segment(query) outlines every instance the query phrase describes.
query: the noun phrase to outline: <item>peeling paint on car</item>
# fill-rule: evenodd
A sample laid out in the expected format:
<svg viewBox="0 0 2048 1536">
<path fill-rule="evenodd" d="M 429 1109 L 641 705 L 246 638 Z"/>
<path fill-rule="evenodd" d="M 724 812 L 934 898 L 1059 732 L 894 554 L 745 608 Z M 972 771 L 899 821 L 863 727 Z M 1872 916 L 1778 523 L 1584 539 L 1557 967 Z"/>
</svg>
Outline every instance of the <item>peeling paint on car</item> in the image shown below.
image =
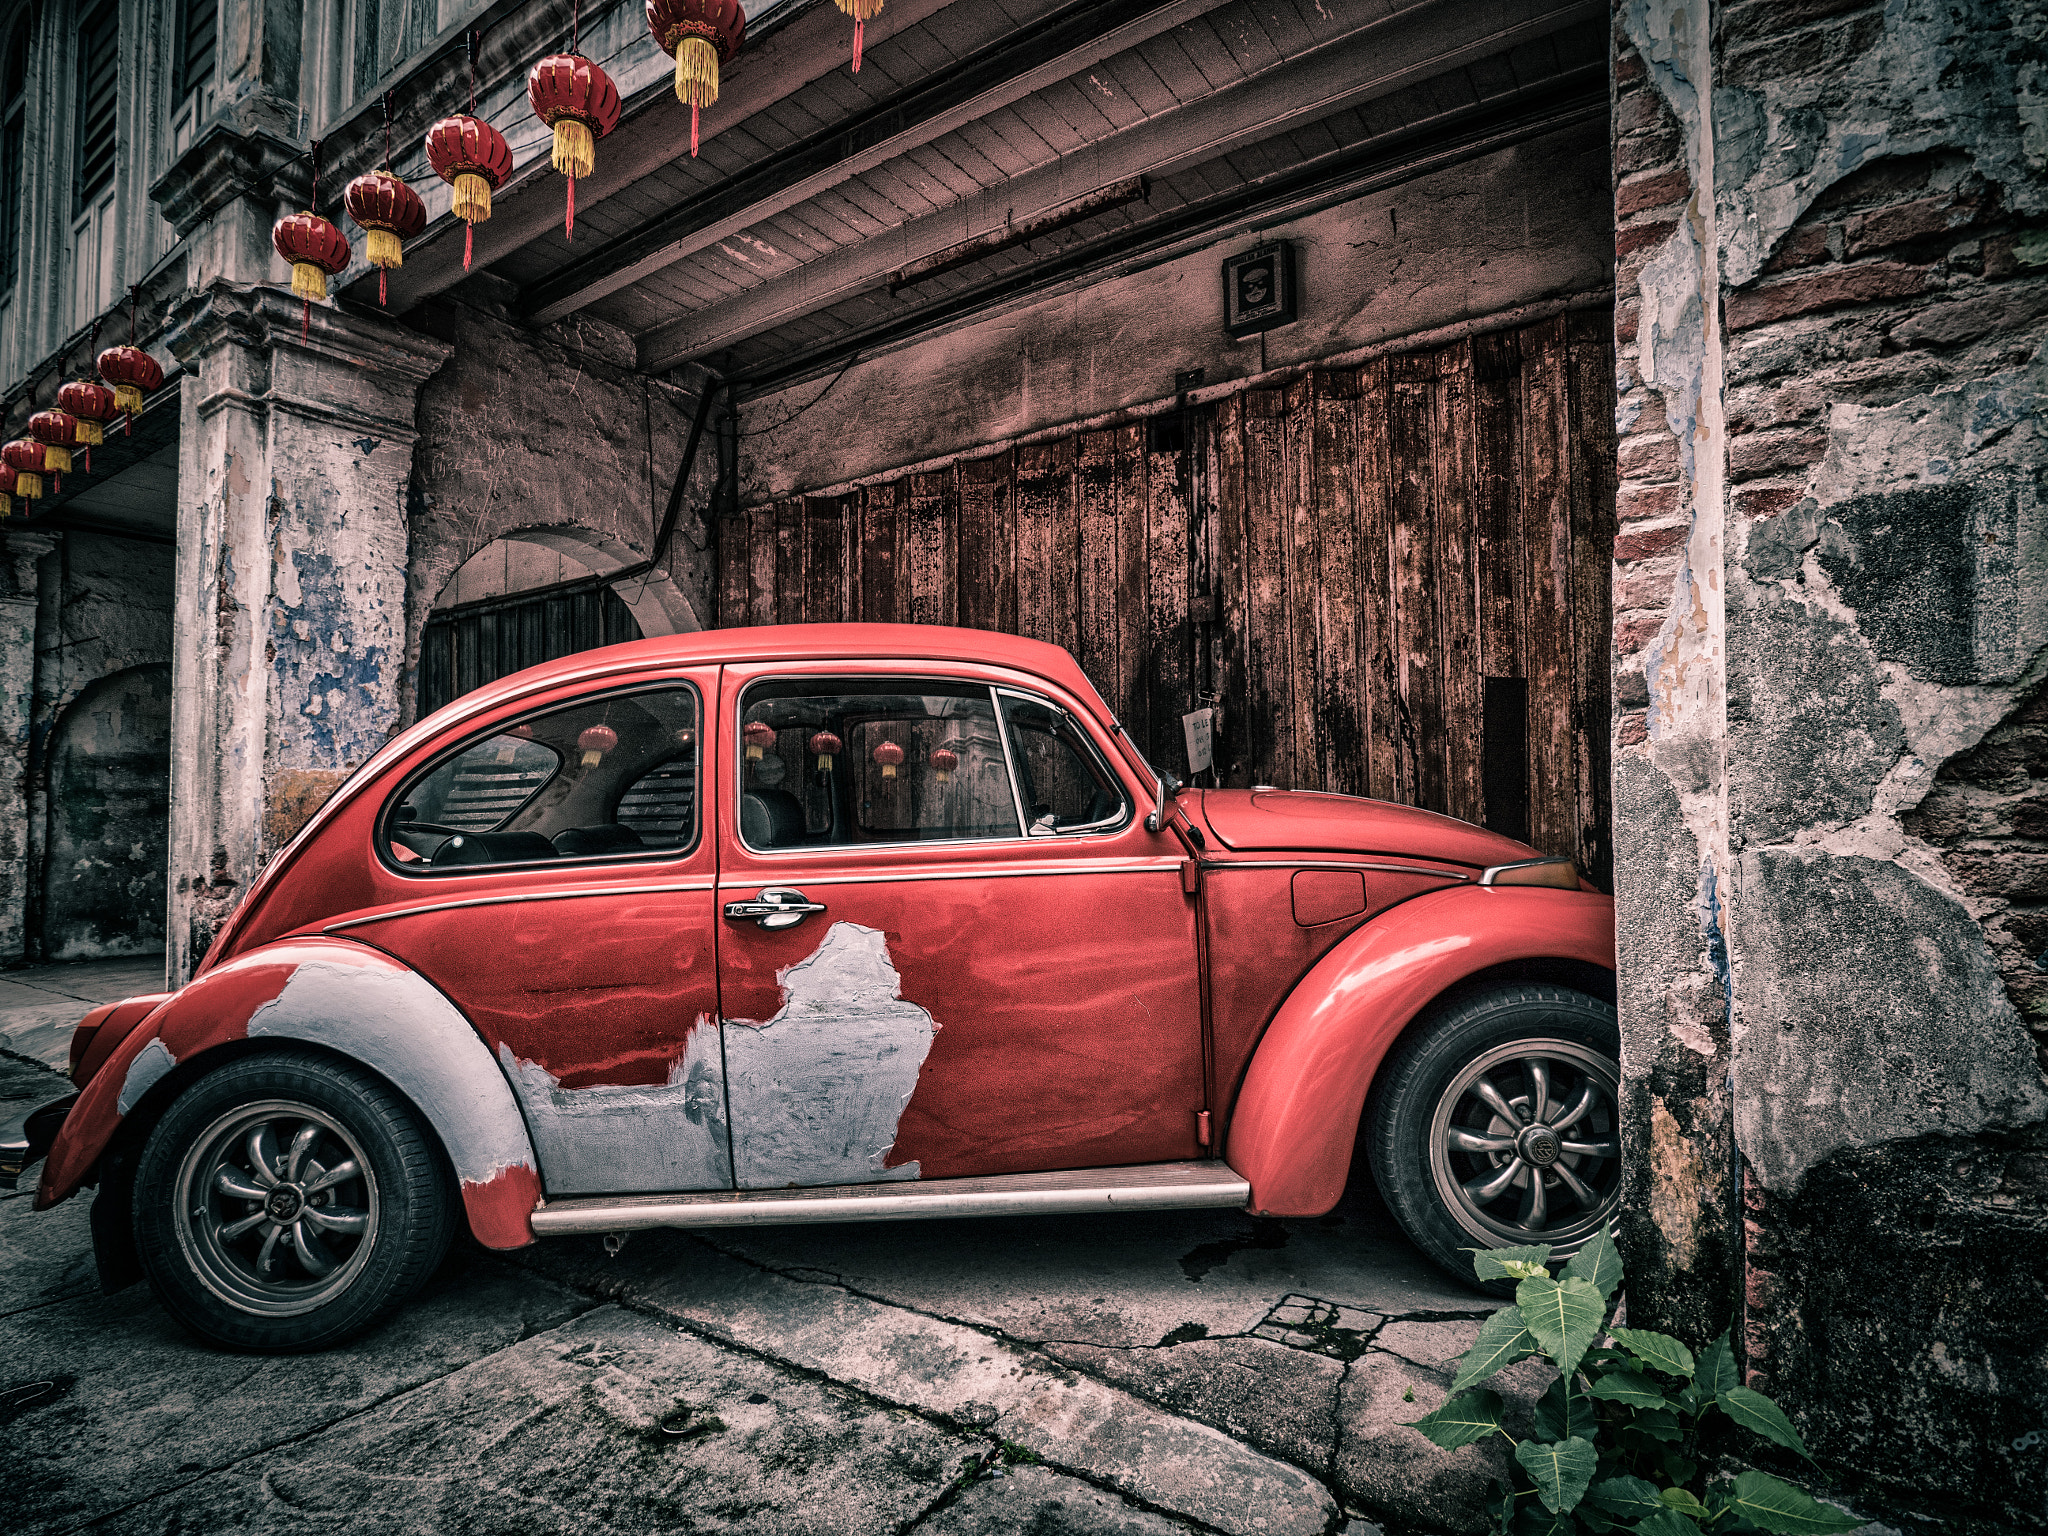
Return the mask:
<svg viewBox="0 0 2048 1536">
<path fill-rule="evenodd" d="M 550 1192 L 560 1195 L 640 1189 L 681 1190 L 722 1189 L 732 1186 L 732 1161 L 726 1127 L 723 1070 L 717 1032 L 708 1018 L 700 1018 L 664 1085 L 598 1085 L 565 1089 L 542 1064 L 517 1058 L 507 1044 L 499 1044 L 498 1057 L 520 1100 Z"/>
<path fill-rule="evenodd" d="M 779 973 L 783 1007 L 768 1021 L 728 1019 L 723 1033 L 733 1135 L 733 1166 L 740 1189 L 915 1179 L 921 1175 L 918 1162 L 886 1166 L 905 1109 L 939 1025 L 925 1009 L 900 997 L 900 977 L 881 931 L 850 922 L 833 923 L 816 952 Z"/>
<path fill-rule="evenodd" d="M 398 1086 L 436 1129 L 456 1172 L 465 1185 L 487 1185 L 508 1169 L 535 1167 L 531 1147 L 517 1108 L 490 1053 L 465 1018 L 420 975 L 393 967 L 356 966 L 327 961 L 310 961 L 299 965 L 276 998 L 254 1010 L 246 1026 L 249 1037 L 289 1038 L 325 1045 L 371 1068 Z"/>
<path fill-rule="evenodd" d="M 175 1067 L 177 1061 L 160 1040 L 150 1040 L 129 1064 L 117 1101 L 118 1114 L 125 1117 L 145 1095 Z"/>
</svg>

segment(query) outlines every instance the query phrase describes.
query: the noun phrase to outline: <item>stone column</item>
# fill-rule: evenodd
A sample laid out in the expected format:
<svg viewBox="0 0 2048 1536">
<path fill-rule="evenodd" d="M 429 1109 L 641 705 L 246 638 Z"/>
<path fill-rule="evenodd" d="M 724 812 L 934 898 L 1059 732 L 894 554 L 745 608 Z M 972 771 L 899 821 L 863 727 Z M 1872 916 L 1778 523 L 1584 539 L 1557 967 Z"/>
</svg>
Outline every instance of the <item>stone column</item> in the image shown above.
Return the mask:
<svg viewBox="0 0 2048 1536">
<path fill-rule="evenodd" d="M 172 314 L 168 344 L 183 364 L 174 676 L 168 971 L 174 985 L 186 977 L 266 859 L 289 839 L 345 775 L 384 742 L 400 721 L 408 546 L 405 511 L 418 389 L 450 353 L 449 346 L 376 317 L 317 307 L 302 337 L 300 304 L 279 288 L 220 282 L 188 295 Z"/>
<path fill-rule="evenodd" d="M 17 528 L 0 531 L 0 966 L 24 960 L 31 884 L 34 879 L 30 829 L 39 602 L 40 565 L 55 547 L 52 536 Z"/>
</svg>

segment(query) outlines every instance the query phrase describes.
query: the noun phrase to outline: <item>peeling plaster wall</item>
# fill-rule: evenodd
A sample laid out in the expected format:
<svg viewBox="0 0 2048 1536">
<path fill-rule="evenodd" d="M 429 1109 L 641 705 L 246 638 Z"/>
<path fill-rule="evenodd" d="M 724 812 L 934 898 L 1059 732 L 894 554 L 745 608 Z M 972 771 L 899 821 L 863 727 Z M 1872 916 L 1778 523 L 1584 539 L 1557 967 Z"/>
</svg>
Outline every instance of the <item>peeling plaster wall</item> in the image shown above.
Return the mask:
<svg viewBox="0 0 2048 1536">
<path fill-rule="evenodd" d="M 699 403 L 696 393 L 637 374 L 632 337 L 586 314 L 537 331 L 515 323 L 501 304 L 511 291 L 485 273 L 407 317 L 419 329 L 454 346 L 449 362 L 421 391 L 410 503 L 411 554 L 407 599 L 412 615 L 405 651 L 407 713 L 413 706 L 421 627 L 449 580 L 467 559 L 501 536 L 536 533 L 558 541 L 584 564 L 603 572 L 649 559 Z M 716 412 L 707 423 L 663 570 L 645 579 L 664 588 L 666 617 L 676 631 L 707 627 L 712 611 L 709 505 L 717 479 Z"/>
<path fill-rule="evenodd" d="M 2027 1528 L 2048 1515 L 2048 1469 L 2028 1437 L 2048 1418 L 2048 1313 L 2036 1256 L 2048 1251 L 2048 915 L 2048 523 L 2041 407 L 2048 361 L 2048 12 L 1989 0 L 1733 0 L 1710 9 L 1651 0 L 1617 6 L 1614 61 L 1621 535 L 1616 552 L 1616 801 L 1627 1129 L 1639 1154 L 1631 1188 L 1632 1314 L 1704 1339 L 1735 1309 L 1748 1377 L 1781 1399 L 1822 1459 L 1856 1469 L 1870 1496 L 1967 1532 Z"/>
</svg>

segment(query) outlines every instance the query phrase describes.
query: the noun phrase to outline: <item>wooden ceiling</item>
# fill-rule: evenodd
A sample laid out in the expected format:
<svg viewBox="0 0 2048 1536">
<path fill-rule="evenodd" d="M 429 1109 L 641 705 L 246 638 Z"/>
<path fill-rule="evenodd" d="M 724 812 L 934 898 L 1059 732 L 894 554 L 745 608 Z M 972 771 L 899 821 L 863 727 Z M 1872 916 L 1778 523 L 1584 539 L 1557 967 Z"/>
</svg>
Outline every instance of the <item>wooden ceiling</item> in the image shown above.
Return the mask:
<svg viewBox="0 0 2048 1536">
<path fill-rule="evenodd" d="M 514 176 L 492 224 L 478 227 L 480 260 L 519 291 L 514 307 L 540 323 L 588 312 L 635 336 L 641 368 L 655 373 L 700 362 L 744 387 L 769 388 L 1027 296 L 1164 260 L 1255 219 L 1270 223 L 1462 156 L 1606 110 L 1606 5 L 1588 0 L 893 0 L 869 30 L 863 70 L 848 68 L 849 24 L 828 0 L 795 0 L 764 13 L 705 120 L 701 157 L 687 155 L 687 116 L 664 81 L 639 90 L 579 191 L 575 241 L 563 238 L 559 182 L 542 159 Z M 393 276 L 394 308 L 460 280 L 460 234 L 442 220 Z M 1007 249 L 996 249 L 1009 226 L 1058 214 L 1103 188 L 1142 176 L 1146 194 Z M 892 291 L 891 273 L 987 236 L 971 258 Z"/>
</svg>

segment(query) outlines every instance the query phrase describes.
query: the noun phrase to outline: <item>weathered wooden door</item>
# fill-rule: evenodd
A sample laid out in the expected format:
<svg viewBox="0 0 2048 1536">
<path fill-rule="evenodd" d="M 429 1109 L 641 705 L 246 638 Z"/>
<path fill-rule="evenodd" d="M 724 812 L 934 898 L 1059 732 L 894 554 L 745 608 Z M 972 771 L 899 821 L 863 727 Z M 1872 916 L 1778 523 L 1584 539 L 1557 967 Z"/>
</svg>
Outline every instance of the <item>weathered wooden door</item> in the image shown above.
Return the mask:
<svg viewBox="0 0 2048 1536">
<path fill-rule="evenodd" d="M 959 624 L 1041 637 L 1071 649 L 1137 740 L 1163 765 L 1183 768 L 1182 714 L 1217 707 L 1217 782 L 1337 790 L 1424 805 L 1573 855 L 1605 886 L 1611 866 L 1607 779 L 1611 544 L 1614 518 L 1612 323 L 1598 311 L 1234 395 L 1217 405 L 1034 444 L 838 497 L 791 500 L 724 519 L 720 530 L 721 624 L 854 620 Z"/>
</svg>

